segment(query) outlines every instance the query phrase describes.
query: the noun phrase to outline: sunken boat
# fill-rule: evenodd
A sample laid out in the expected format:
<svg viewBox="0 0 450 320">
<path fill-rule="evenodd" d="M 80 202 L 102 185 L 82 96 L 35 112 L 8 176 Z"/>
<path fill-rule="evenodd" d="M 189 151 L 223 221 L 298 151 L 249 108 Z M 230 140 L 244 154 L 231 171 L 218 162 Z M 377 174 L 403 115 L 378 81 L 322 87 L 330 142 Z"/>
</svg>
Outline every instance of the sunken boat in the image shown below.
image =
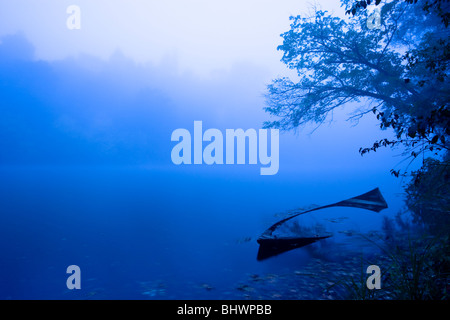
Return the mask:
<svg viewBox="0 0 450 320">
<path fill-rule="evenodd" d="M 378 187 L 375 189 L 355 197 L 335 203 L 315 208 L 297 213 L 279 221 L 266 230 L 257 240 L 259 248 L 256 260 L 261 261 L 288 251 L 306 246 L 321 240 L 331 237 L 331 235 L 316 236 L 310 237 L 281 237 L 272 234 L 276 229 L 289 220 L 303 214 L 327 208 L 336 207 L 353 207 L 378 212 L 387 208 L 388 206 Z"/>
</svg>

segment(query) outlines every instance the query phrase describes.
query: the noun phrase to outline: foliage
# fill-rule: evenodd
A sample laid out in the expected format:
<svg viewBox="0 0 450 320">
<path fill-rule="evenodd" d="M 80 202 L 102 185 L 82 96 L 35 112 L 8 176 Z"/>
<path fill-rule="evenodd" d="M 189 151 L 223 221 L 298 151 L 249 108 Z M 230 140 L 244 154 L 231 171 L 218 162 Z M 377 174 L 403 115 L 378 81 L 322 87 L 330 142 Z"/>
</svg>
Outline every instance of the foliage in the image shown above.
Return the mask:
<svg viewBox="0 0 450 320">
<path fill-rule="evenodd" d="M 359 276 L 353 276 L 341 277 L 332 287 L 342 287 L 346 290 L 342 295 L 343 299 L 364 300 L 383 299 L 406 300 L 442 300 L 450 298 L 448 290 L 450 283 L 450 254 L 449 235 L 441 236 L 432 236 L 422 233 L 405 233 L 395 227 L 395 223 L 387 217 L 384 222 L 387 233 L 381 244 L 369 238 L 365 239 L 379 248 L 381 252 L 366 259 L 361 259 L 361 270 Z M 367 275 L 364 267 L 373 264 L 379 265 L 381 269 L 381 290 L 368 290 L 366 283 Z"/>
<path fill-rule="evenodd" d="M 405 0 L 403 1 L 409 4 L 415 4 L 420 3 L 421 7 L 425 12 L 430 13 L 430 11 L 441 18 L 441 22 L 448 28 L 450 17 L 450 12 L 446 9 L 449 7 L 447 6 L 448 0 L 421 0 L 423 1 L 415 0 Z M 360 10 L 364 10 L 373 3 L 376 6 L 380 5 L 382 1 L 380 0 L 358 0 L 353 3 L 350 8 L 347 9 L 346 14 L 350 14 L 354 15 Z"/>
<path fill-rule="evenodd" d="M 366 282 L 367 275 L 365 271 L 364 266 L 368 264 L 361 257 L 361 268 L 359 277 L 355 277 L 351 276 L 343 277 L 336 282 L 332 287 L 337 287 L 341 286 L 345 290 L 342 298 L 346 299 L 357 300 L 375 300 L 379 298 L 380 294 L 379 290 L 372 290 L 368 289 Z"/>
<path fill-rule="evenodd" d="M 450 115 L 449 104 L 450 92 L 448 84 L 450 49 L 450 32 L 448 28 L 450 13 L 450 0 L 341 0 L 348 16 L 344 19 L 333 16 L 326 11 L 316 10 L 312 16 L 293 16 L 290 30 L 282 34 L 283 43 L 277 48 L 283 52 L 282 62 L 298 73 L 296 78 L 277 78 L 268 85 L 266 96 L 267 105 L 265 109 L 275 119 L 265 122 L 265 126 L 286 130 L 294 130 L 308 123 L 321 124 L 332 116 L 334 110 L 346 106 L 358 106 L 355 111 L 357 118 L 372 114 L 378 119 L 381 129 L 393 130 L 395 139 L 384 138 L 358 150 L 362 155 L 376 151 L 381 147 L 402 147 L 405 151 L 405 157 L 415 159 L 420 156 L 423 160 L 421 168 L 411 173 L 411 178 L 406 187 L 406 204 L 412 215 L 415 226 L 424 228 L 400 232 L 389 218 L 383 221 L 385 247 L 381 248 L 385 255 L 386 270 L 383 275 L 389 299 L 448 299 L 450 264 L 450 192 L 449 179 Z M 343 283 L 355 299 L 370 299 L 379 298 L 372 292 L 368 292 L 362 277 L 358 280 L 346 279 Z M 367 22 L 371 14 L 369 8 L 379 7 L 381 25 L 377 28 L 369 28 Z M 400 171 L 390 170 L 395 176 L 406 175 Z M 400 219 L 398 223 L 406 229 L 409 225 Z M 413 238 L 409 232 L 415 232 Z"/>
<path fill-rule="evenodd" d="M 282 60 L 289 68 L 297 71 L 298 79 L 294 80 L 285 77 L 276 79 L 268 86 L 265 110 L 277 119 L 265 122 L 265 126 L 288 130 L 296 129 L 310 122 L 322 123 L 339 107 L 355 102 L 359 105 L 357 117 L 372 113 L 379 119 L 381 129 L 394 129 L 396 140 L 381 139 L 368 148 L 360 148 L 361 155 L 382 147 L 404 146 L 412 158 L 429 151 L 435 154 L 444 154 L 449 148 L 450 120 L 448 80 L 448 66 L 450 54 L 449 33 L 435 6 L 429 6 L 427 11 L 406 1 L 394 0 L 385 2 L 380 11 L 382 24 L 379 30 L 367 28 L 368 11 L 355 9 L 350 0 L 342 0 L 343 5 L 354 15 L 348 19 L 342 19 L 319 10 L 311 17 L 291 17 L 292 22 L 290 30 L 283 34 L 283 44 L 277 48 L 284 52 Z M 370 0 L 356 2 L 362 9 L 366 8 Z M 399 175 L 399 171 L 393 171 L 394 175 Z"/>
<path fill-rule="evenodd" d="M 413 173 L 413 178 L 407 186 L 405 190 L 407 194 L 406 201 L 406 205 L 412 213 L 415 222 L 423 224 L 431 234 L 437 235 L 442 234 L 450 234 L 450 184 L 448 183 L 450 175 L 450 169 L 449 158 L 448 154 L 444 161 L 440 161 L 430 158 L 425 160 L 423 167 L 419 170 Z"/>
<path fill-rule="evenodd" d="M 406 248 L 404 245 L 406 239 L 401 239 L 396 246 L 391 246 L 383 251 L 388 256 L 385 265 L 389 266 L 385 275 L 385 289 L 389 291 L 392 299 L 409 300 L 427 300 L 431 299 L 435 300 L 448 299 L 447 287 L 449 283 L 449 253 L 448 236 L 442 238 L 438 237 L 422 236 L 414 239 L 408 239 Z"/>
</svg>

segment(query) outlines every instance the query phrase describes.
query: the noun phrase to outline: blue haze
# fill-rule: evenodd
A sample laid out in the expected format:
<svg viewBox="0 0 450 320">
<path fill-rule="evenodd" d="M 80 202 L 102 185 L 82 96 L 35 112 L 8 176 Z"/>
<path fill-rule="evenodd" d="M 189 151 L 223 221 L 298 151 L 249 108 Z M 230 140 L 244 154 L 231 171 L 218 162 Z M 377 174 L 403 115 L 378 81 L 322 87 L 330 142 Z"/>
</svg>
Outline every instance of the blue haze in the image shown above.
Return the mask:
<svg viewBox="0 0 450 320">
<path fill-rule="evenodd" d="M 380 228 L 382 215 L 394 216 L 402 206 L 401 181 L 390 176 L 389 171 L 400 162 L 393 151 L 387 150 L 361 157 L 357 151 L 382 135 L 373 119 L 362 119 L 356 127 L 346 121 L 347 114 L 336 114 L 332 124 L 325 124 L 310 135 L 313 126 L 295 134 L 287 133 L 280 136 L 280 170 L 276 176 L 259 176 L 259 165 L 176 166 L 171 163 L 171 132 L 179 127 L 193 131 L 193 120 L 202 120 L 205 128 L 260 128 L 267 117 L 262 96 L 265 86 L 272 76 L 267 69 L 248 63 L 239 63 L 206 79 L 171 69 L 173 60 L 157 65 L 136 63 L 118 51 L 106 61 L 88 55 L 52 61 L 36 60 L 33 46 L 22 33 L 3 37 L 0 47 L 0 240 L 0 299 L 143 299 L 152 298 L 173 299 L 236 298 L 236 284 L 251 275 L 297 270 L 311 259 L 307 249 L 299 249 L 263 262 L 256 262 L 257 244 L 255 239 L 278 218 L 275 213 L 313 204 L 326 204 L 360 194 L 379 186 L 390 207 L 379 214 L 359 210 L 335 209 L 323 213 L 322 217 L 349 216 L 344 228 L 355 228 L 362 231 Z M 72 264 L 80 265 L 82 275 L 82 291 L 71 291 L 66 288 L 66 267 Z"/>
</svg>

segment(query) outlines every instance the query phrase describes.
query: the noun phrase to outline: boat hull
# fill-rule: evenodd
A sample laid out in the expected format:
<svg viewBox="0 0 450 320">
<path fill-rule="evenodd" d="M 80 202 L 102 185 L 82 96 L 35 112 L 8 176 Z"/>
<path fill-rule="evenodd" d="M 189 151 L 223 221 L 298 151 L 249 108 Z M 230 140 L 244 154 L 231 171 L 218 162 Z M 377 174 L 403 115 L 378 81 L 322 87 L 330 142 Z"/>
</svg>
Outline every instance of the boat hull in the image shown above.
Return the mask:
<svg viewBox="0 0 450 320">
<path fill-rule="evenodd" d="M 331 236 L 324 236 L 320 237 L 286 238 L 272 238 L 260 237 L 257 241 L 260 245 L 258 252 L 257 258 L 258 262 L 285 252 L 305 246 L 313 243 L 323 239 L 329 238 Z"/>
</svg>

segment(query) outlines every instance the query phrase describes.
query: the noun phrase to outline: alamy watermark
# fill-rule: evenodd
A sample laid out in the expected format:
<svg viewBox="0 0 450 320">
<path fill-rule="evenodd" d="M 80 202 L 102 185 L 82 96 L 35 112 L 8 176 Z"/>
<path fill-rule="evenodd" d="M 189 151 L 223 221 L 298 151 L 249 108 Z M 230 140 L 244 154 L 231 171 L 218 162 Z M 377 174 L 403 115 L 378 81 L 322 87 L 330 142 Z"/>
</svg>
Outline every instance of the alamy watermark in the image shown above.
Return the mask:
<svg viewBox="0 0 450 320">
<path fill-rule="evenodd" d="M 75 265 L 71 265 L 67 267 L 66 273 L 71 274 L 68 278 L 67 277 L 66 284 L 67 288 L 71 290 L 76 289 L 81 289 L 81 271 L 79 266 Z"/>
<path fill-rule="evenodd" d="M 77 30 L 81 29 L 81 10 L 79 6 L 75 5 L 71 5 L 67 7 L 66 12 L 69 16 L 66 21 L 66 25 L 69 30 Z"/>
<path fill-rule="evenodd" d="M 366 24 L 368 29 L 372 30 L 373 29 L 380 29 L 381 27 L 381 12 L 379 7 L 378 7 L 374 9 L 372 13 L 368 16 Z"/>
<path fill-rule="evenodd" d="M 264 166 L 260 168 L 260 175 L 275 175 L 279 169 L 279 129 L 259 129 L 258 131 L 254 129 L 225 129 L 225 143 L 224 140 L 224 134 L 220 130 L 212 128 L 203 132 L 202 121 L 194 121 L 194 129 L 192 138 L 190 131 L 186 129 L 180 128 L 173 131 L 170 140 L 179 142 L 173 148 L 171 154 L 172 162 L 177 165 L 184 164 L 205 164 L 209 165 L 216 164 L 246 164 L 246 155 L 248 155 L 248 164 L 257 164 L 258 162 Z M 270 156 L 268 136 L 270 130 Z M 203 142 L 209 142 L 204 148 L 203 147 Z M 193 153 L 192 150 L 192 139 L 193 141 Z M 245 149 L 248 145 L 248 151 Z"/>
<path fill-rule="evenodd" d="M 381 272 L 379 266 L 375 265 L 371 265 L 367 267 L 366 273 L 371 275 L 367 278 L 366 283 L 367 288 L 371 290 L 376 289 L 381 289 Z"/>
</svg>

